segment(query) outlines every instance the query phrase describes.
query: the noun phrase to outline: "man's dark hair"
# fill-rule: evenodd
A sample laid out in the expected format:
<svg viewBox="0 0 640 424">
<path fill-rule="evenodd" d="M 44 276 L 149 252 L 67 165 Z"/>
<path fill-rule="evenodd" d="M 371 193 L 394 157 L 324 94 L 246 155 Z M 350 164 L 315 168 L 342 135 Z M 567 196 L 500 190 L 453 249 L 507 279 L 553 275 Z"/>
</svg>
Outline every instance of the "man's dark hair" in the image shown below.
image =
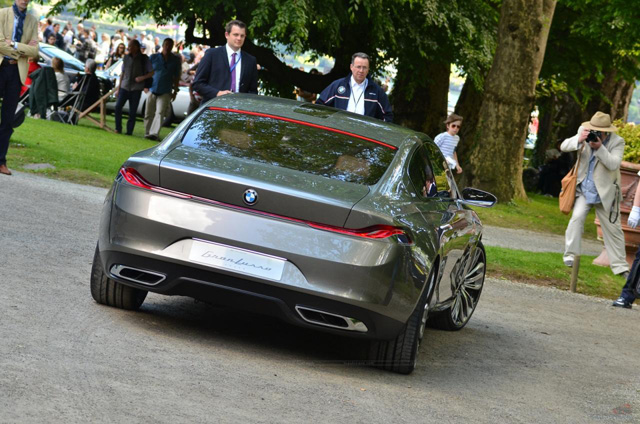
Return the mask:
<svg viewBox="0 0 640 424">
<path fill-rule="evenodd" d="M 370 63 L 371 61 L 369 56 L 365 53 L 361 52 L 357 52 L 352 55 L 351 64 L 354 64 L 355 59 L 358 58 L 365 59 Z"/>
<path fill-rule="evenodd" d="M 172 38 L 168 37 L 163 40 L 163 46 L 164 44 L 165 43 L 170 42 L 173 48 L 174 45 L 175 47 L 175 42 Z"/>
<path fill-rule="evenodd" d="M 49 26 L 50 26 L 54 23 L 53 22 L 51 18 L 47 18 L 46 21 Z"/>
<path fill-rule="evenodd" d="M 232 29 L 233 26 L 237 26 L 242 29 L 246 29 L 246 24 L 243 22 L 239 20 L 231 20 L 226 24 L 225 28 L 225 32 L 227 33 L 231 33 Z"/>
<path fill-rule="evenodd" d="M 130 42 L 131 43 L 132 43 L 138 47 L 139 48 L 141 48 L 141 44 L 140 44 L 139 40 L 135 39 L 131 39 Z"/>
</svg>

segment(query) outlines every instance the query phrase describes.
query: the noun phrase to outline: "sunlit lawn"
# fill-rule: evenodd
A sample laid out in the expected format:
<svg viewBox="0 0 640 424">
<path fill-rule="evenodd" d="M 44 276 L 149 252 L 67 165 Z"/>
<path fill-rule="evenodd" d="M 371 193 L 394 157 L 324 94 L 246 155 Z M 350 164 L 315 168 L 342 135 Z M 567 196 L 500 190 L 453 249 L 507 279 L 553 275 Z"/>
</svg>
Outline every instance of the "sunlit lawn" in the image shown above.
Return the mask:
<svg viewBox="0 0 640 424">
<path fill-rule="evenodd" d="M 563 235 L 571 215 L 563 215 L 558 208 L 558 199 L 537 194 L 528 193 L 529 200 L 519 200 L 508 203 L 499 203 L 492 208 L 474 208 L 485 225 L 521 229 Z M 585 224 L 584 238 L 596 239 L 595 213 L 593 209 L 587 217 Z"/>
<path fill-rule="evenodd" d="M 495 277 L 503 277 L 510 280 L 526 282 L 538 285 L 551 286 L 567 290 L 569 289 L 572 269 L 565 266 L 562 261 L 562 253 L 533 252 L 486 246 L 487 258 L 487 275 Z M 613 275 L 609 267 L 602 267 L 591 264 L 595 256 L 583 255 L 581 259 L 577 291 L 589 295 L 613 299 L 617 298 L 625 281 L 622 277 Z"/>
<path fill-rule="evenodd" d="M 86 120 L 81 120 L 77 126 L 44 120 L 27 118 L 23 124 L 16 129 L 11 139 L 11 143 L 7 157 L 8 166 L 12 169 L 25 171 L 22 167 L 27 164 L 46 163 L 53 165 L 56 169 L 46 169 L 35 171 L 29 171 L 55 178 L 104 187 L 109 186 L 122 163 L 133 153 L 153 146 L 158 143 L 143 138 L 144 134 L 143 122 L 139 119 L 136 124 L 133 136 L 113 134 L 103 130 Z M 113 116 L 107 116 L 107 123 L 111 128 L 115 128 Z M 162 138 L 172 130 L 164 127 L 159 134 Z"/>
</svg>

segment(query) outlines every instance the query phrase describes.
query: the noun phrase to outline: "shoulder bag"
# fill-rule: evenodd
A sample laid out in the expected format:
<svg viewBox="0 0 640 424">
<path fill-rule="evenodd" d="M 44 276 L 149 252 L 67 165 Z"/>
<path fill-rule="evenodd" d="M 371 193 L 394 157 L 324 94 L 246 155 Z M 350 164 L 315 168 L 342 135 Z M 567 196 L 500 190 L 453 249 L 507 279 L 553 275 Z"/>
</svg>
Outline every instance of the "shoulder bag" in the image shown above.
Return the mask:
<svg viewBox="0 0 640 424">
<path fill-rule="evenodd" d="M 561 212 L 566 215 L 570 213 L 574 206 L 577 182 L 577 177 L 581 153 L 584 148 L 584 144 L 582 148 L 579 152 L 576 163 L 574 167 L 569 172 L 561 181 L 561 191 L 559 197 L 559 207 Z"/>
</svg>

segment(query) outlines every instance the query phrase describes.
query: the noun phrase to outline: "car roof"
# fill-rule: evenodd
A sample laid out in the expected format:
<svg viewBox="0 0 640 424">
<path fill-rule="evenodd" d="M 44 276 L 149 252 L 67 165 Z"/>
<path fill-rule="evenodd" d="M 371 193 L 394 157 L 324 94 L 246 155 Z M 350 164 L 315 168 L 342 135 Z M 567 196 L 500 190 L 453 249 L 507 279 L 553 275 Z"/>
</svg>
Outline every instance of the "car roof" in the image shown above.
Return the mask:
<svg viewBox="0 0 640 424">
<path fill-rule="evenodd" d="M 331 107 L 287 99 L 259 95 L 235 93 L 214 98 L 205 106 L 226 109 L 241 110 L 256 113 L 271 115 L 300 121 L 343 131 L 380 141 L 398 148 L 410 136 L 424 138 L 423 134 L 414 131 L 394 124 L 386 123 L 381 120 L 345 111 Z"/>
</svg>

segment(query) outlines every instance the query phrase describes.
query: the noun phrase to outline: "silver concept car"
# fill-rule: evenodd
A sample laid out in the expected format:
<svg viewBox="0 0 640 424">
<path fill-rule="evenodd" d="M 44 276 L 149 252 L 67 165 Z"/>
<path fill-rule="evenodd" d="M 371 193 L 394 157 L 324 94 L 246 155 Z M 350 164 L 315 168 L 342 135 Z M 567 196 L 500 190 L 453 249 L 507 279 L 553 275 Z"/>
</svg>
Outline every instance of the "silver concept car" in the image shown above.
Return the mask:
<svg viewBox="0 0 640 424">
<path fill-rule="evenodd" d="M 96 302 L 125 309 L 139 309 L 148 292 L 188 296 L 209 302 L 276 315 L 292 324 L 371 340 L 371 363 L 394 372 L 409 373 L 415 368 L 417 354 L 427 321 L 439 329 L 458 330 L 465 326 L 476 308 L 484 283 L 486 256 L 481 240 L 482 224 L 469 205 L 489 207 L 497 201 L 491 194 L 471 188 L 459 191 L 439 149 L 426 135 L 392 124 L 327 107 L 262 96 L 235 94 L 215 98 L 191 115 L 159 145 L 131 156 L 122 166 L 105 201 L 91 277 L 91 292 Z"/>
</svg>

